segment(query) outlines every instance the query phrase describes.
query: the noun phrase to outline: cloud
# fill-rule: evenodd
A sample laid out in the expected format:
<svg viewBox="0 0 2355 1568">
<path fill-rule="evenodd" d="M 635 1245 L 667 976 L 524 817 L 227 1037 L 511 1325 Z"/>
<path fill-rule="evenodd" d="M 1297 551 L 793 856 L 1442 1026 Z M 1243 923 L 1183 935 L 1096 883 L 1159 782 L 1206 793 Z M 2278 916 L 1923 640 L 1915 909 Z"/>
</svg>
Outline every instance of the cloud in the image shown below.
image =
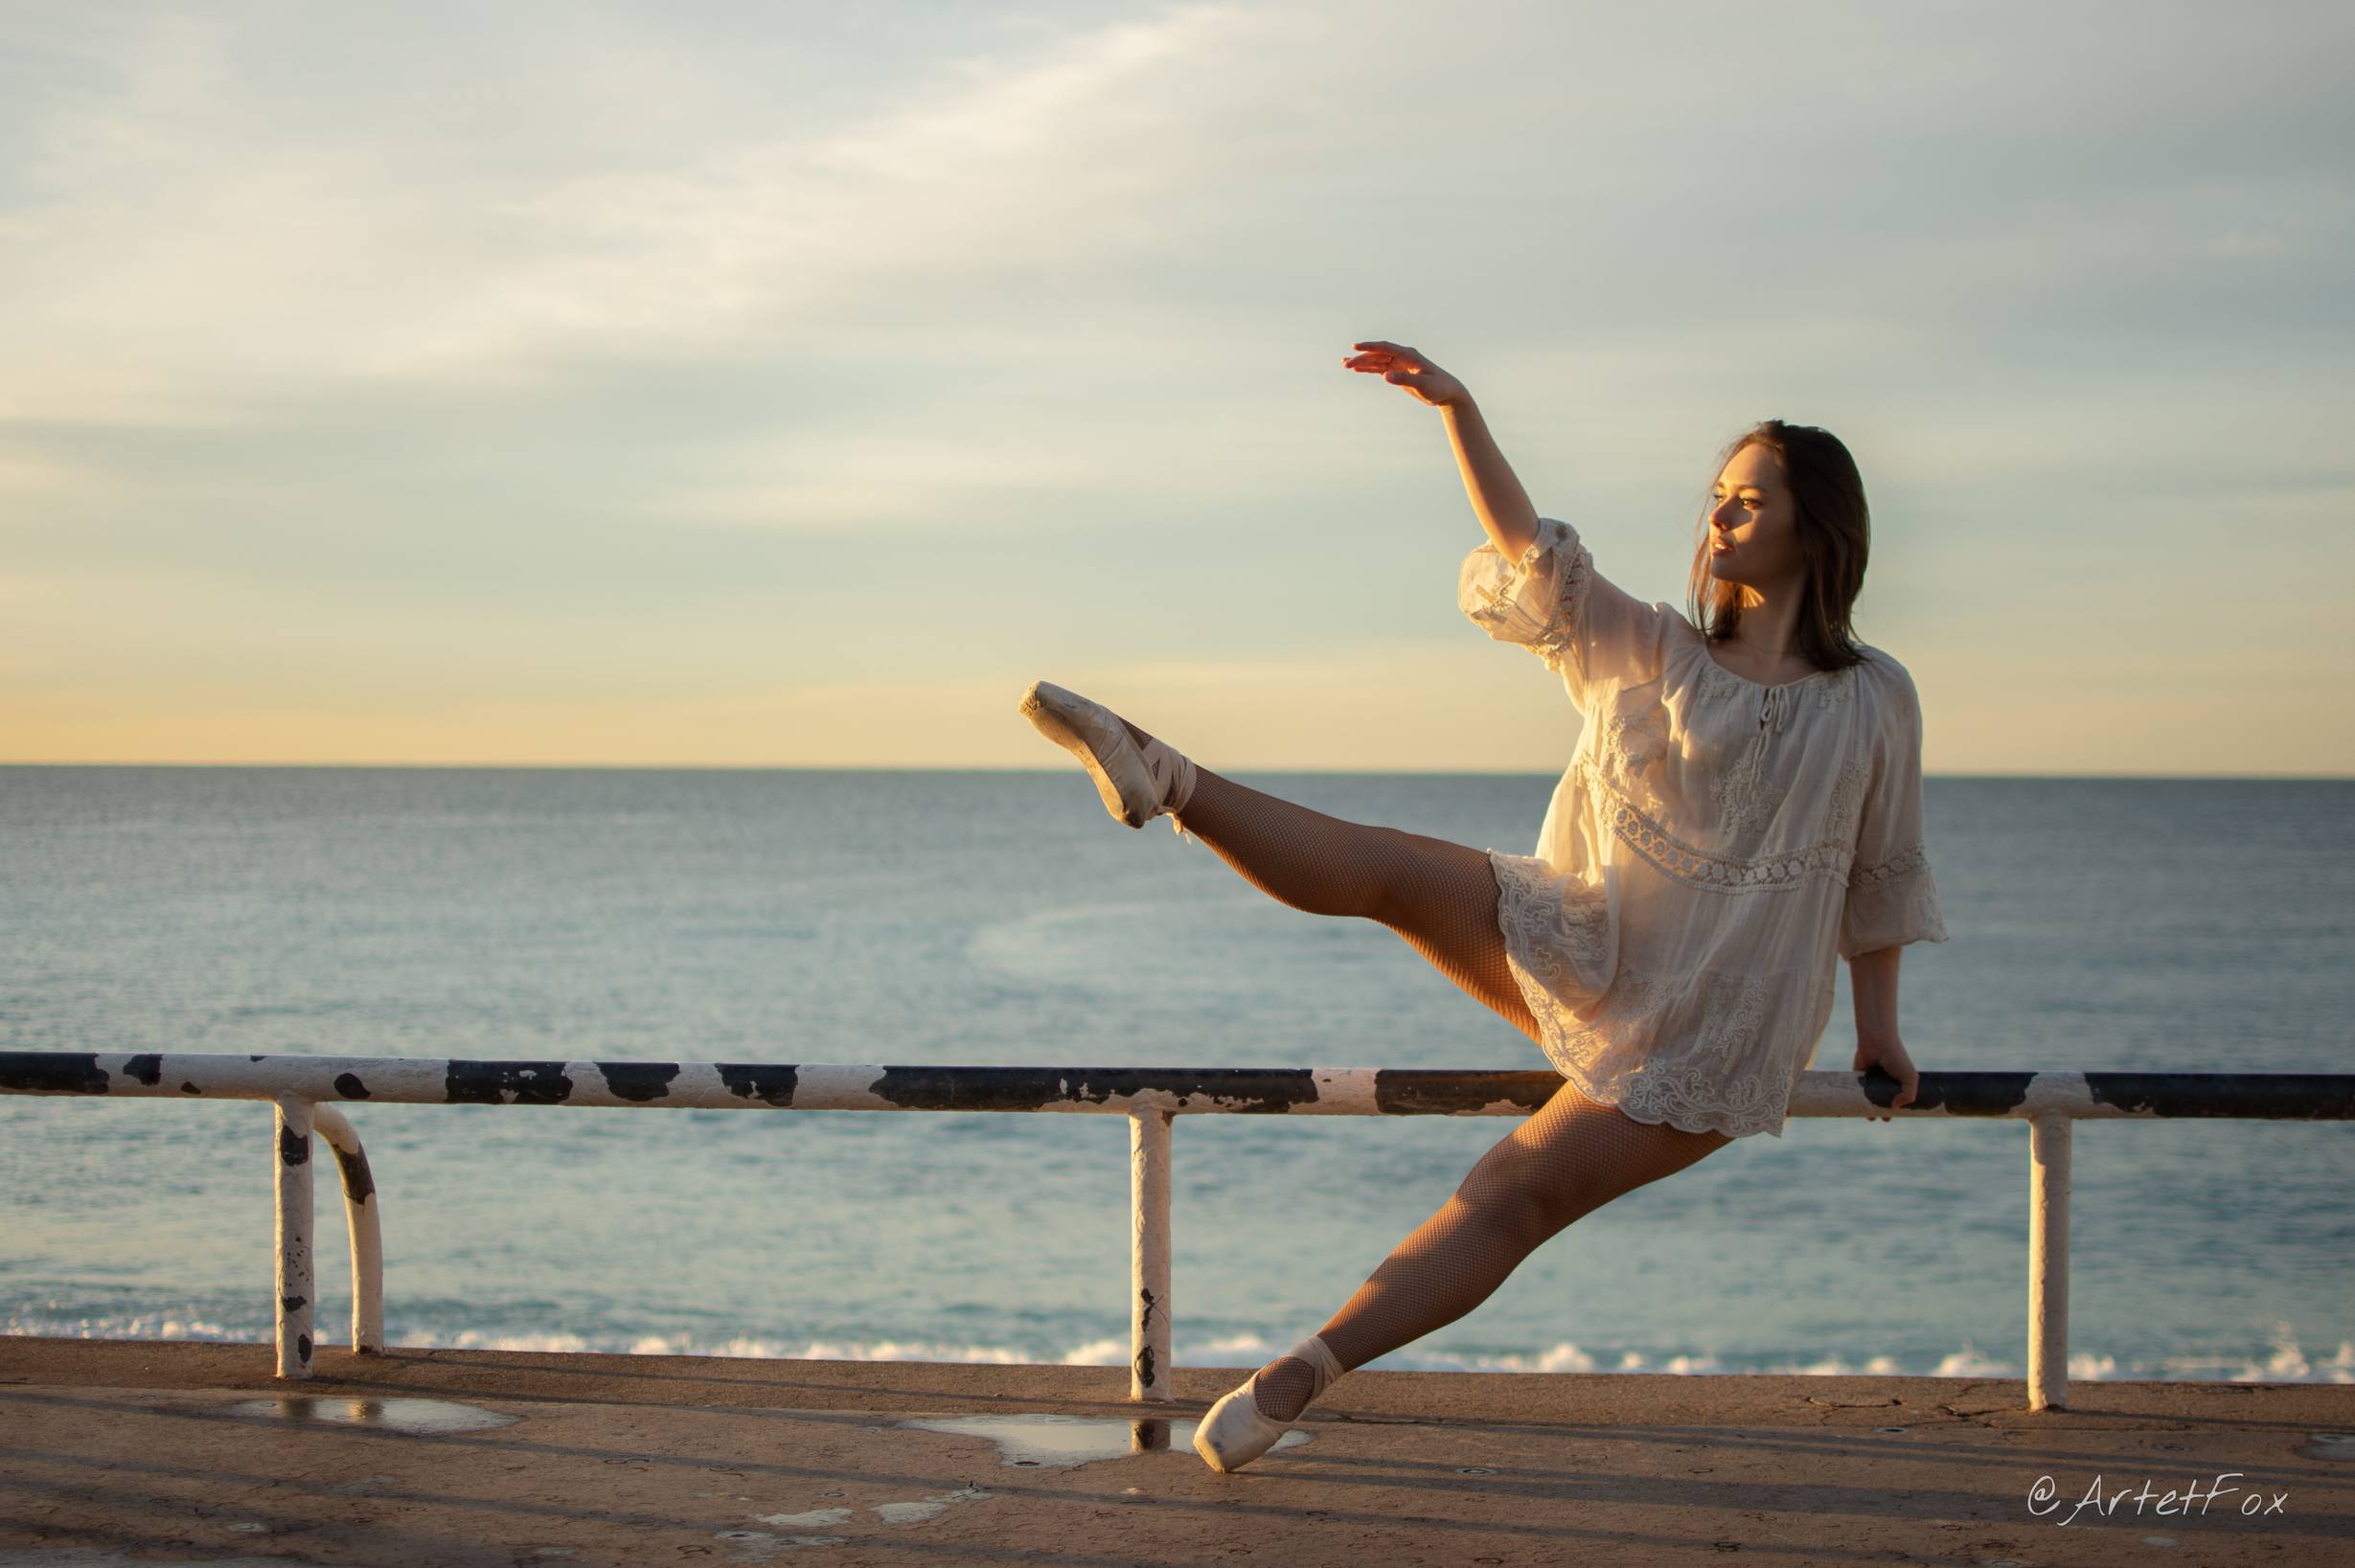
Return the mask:
<svg viewBox="0 0 2355 1568">
<path fill-rule="evenodd" d="M 19 111 L 31 190 L 6 216 L 6 419 L 218 420 L 223 391 L 293 395 L 313 386 L 403 378 L 531 388 L 570 361 L 633 353 L 728 355 L 753 334 L 770 348 L 841 352 L 857 338 L 837 326 L 846 307 L 882 308 L 946 283 L 970 296 L 1005 278 L 1049 278 L 1163 242 L 1164 205 L 1200 194 L 1264 124 L 1222 85 L 1221 68 L 1283 25 L 1246 8 L 1200 5 L 1056 38 L 1036 59 L 972 55 L 873 82 L 847 122 L 779 130 L 758 122 L 571 164 L 520 151 L 562 143 L 582 102 L 527 88 L 514 94 L 504 156 L 478 157 L 463 137 L 411 121 L 436 69 L 451 97 L 513 93 L 508 61 L 415 40 L 382 60 L 376 119 L 297 102 L 277 121 L 247 100 L 255 30 L 209 13 L 163 13 L 49 46 L 51 88 Z"/>
<path fill-rule="evenodd" d="M 1469 734 L 1407 648 L 1447 616 L 1444 579 L 1473 525 L 1438 416 L 1338 365 L 1358 336 L 1416 342 L 1466 375 L 1539 509 L 1588 524 L 1600 561 L 1658 596 L 1681 596 L 1684 543 L 1715 445 L 1769 413 L 1838 429 L 1863 462 L 1879 530 L 1863 624 L 1925 676 L 1966 670 L 1992 627 L 2065 652 L 2282 600 L 2346 569 L 2333 415 L 2349 400 L 2349 312 L 2336 264 L 2355 221 L 2341 71 L 2355 11 L 2309 6 L 2257 30 L 2204 6 L 2152 4 L 2130 31 L 2037 9 L 1488 6 L 1473 14 L 1404 3 L 600 8 L 525 2 L 506 7 L 11 7 L 0 35 L 0 522 L 19 617 L 13 669 L 43 702 L 103 669 L 110 711 L 149 713 L 139 680 L 235 712 L 320 713 L 271 671 L 323 666 L 357 693 L 492 682 L 562 750 L 570 693 L 686 745 L 661 704 L 701 702 L 716 670 L 792 668 L 828 692 L 858 673 L 912 684 L 877 709 L 947 725 L 916 665 L 944 645 L 969 666 L 1125 647 L 1232 652 L 1151 691 L 1238 756 L 1371 757 L 1343 723 L 1294 753 L 1250 728 L 1273 680 L 1368 723 L 1378 689 L 1435 734 Z M 2345 675 L 2346 655 L 2302 622 L 2269 655 Z M 1485 707 L 1491 757 L 1528 765 L 1542 751 Z M 359 706 L 430 750 L 428 718 Z M 475 673 L 431 664 L 441 643 L 472 648 Z M 445 707 L 454 738 L 496 729 Z"/>
</svg>

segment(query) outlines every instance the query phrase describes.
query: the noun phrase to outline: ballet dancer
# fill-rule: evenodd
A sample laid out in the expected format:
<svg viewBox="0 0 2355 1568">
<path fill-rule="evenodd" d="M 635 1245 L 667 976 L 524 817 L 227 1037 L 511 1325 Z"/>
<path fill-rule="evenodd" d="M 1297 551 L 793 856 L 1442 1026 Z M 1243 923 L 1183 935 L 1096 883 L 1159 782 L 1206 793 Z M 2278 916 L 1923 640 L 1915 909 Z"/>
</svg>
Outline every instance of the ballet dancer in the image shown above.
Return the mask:
<svg viewBox="0 0 2355 1568">
<path fill-rule="evenodd" d="M 1561 678 L 1585 725 L 1530 856 L 1481 849 L 1315 811 L 1217 774 L 1102 705 L 1043 680 L 1024 692 L 1018 711 L 1085 767 L 1111 816 L 1134 829 L 1162 814 L 1275 900 L 1311 914 L 1377 920 L 1538 1046 L 1565 1081 L 1481 1157 L 1450 1198 L 1392 1251 L 1328 1321 L 1209 1407 L 1195 1441 L 1206 1464 L 1230 1472 L 1263 1454 L 1344 1374 L 1454 1321 L 1490 1296 L 1524 1257 L 1583 1216 L 1755 1131 L 1780 1136 L 1792 1087 L 1830 1018 L 1838 961 L 1849 962 L 1859 1043 L 1852 1068 L 1896 1079 L 1889 1111 L 1912 1102 L 1919 1077 L 1896 1028 L 1898 954 L 1906 943 L 1947 940 L 1922 837 L 1919 696 L 1901 663 L 1853 637 L 1849 614 L 1863 579 L 1870 528 L 1863 482 L 1846 446 L 1822 428 L 1768 420 L 1744 432 L 1723 452 L 1694 544 L 1686 610 L 1638 601 L 1601 576 L 1575 528 L 1536 512 L 1462 382 L 1414 349 L 1381 340 L 1357 343 L 1342 362 L 1440 410 L 1472 507 L 1488 537 L 1463 560 L 1458 607 L 1493 639 L 1524 646 Z"/>
</svg>

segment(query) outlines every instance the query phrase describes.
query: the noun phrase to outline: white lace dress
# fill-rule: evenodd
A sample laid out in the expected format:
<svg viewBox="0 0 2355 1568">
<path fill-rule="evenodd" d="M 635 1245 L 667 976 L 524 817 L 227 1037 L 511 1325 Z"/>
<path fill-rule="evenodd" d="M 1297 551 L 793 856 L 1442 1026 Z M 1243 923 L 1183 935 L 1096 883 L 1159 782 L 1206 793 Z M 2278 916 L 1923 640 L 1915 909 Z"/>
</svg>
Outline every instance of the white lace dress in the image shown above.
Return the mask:
<svg viewBox="0 0 2355 1568">
<path fill-rule="evenodd" d="M 1910 675 L 1893 657 L 1865 646 L 1866 663 L 1769 687 L 1720 667 L 1692 622 L 1668 602 L 1642 603 L 1595 572 L 1590 553 L 1568 524 L 1543 517 L 1535 542 L 1514 562 L 1484 541 L 1462 563 L 1458 605 L 1493 638 L 1524 645 L 1560 674 L 1585 723 L 1574 756 L 1552 796 L 1533 856 L 1488 850 L 1499 887 L 1498 918 L 1513 975 L 1540 1027 L 1546 1057 L 1580 1092 L 1648 1124 L 1780 1136 L 1795 1077 L 1809 1066 L 1832 1011 L 1838 960 L 1878 948 L 1947 938 L 1923 840 L 1920 703 Z"/>
</svg>

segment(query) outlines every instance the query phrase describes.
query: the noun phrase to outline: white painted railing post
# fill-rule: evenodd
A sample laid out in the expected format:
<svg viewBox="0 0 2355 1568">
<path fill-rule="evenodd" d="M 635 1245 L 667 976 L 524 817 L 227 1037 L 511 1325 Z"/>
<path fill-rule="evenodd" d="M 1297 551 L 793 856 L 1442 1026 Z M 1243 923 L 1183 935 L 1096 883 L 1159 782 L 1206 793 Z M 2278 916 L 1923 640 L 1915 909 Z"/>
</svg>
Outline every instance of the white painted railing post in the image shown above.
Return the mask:
<svg viewBox="0 0 2355 1568">
<path fill-rule="evenodd" d="M 763 1110 L 1074 1112 L 1127 1115 L 1132 1122 L 1132 1400 L 1172 1400 L 1171 1223 L 1172 1126 L 1178 1112 L 1309 1115 L 1527 1115 L 1559 1087 L 1546 1069 L 1233 1068 L 1119 1069 L 835 1063 L 618 1062 L 0 1050 L 0 1094 L 232 1099 L 274 1104 L 277 1250 L 276 1350 L 279 1377 L 310 1377 L 315 1348 L 313 1135 L 336 1150 L 352 1224 L 354 1350 L 378 1351 L 383 1345 L 382 1254 L 373 1182 L 357 1136 L 330 1101 L 413 1104 L 514 1103 Z M 2355 1122 L 2355 1074 L 1958 1072 L 1926 1075 L 1924 1102 L 1906 1114 L 2028 1121 L 2032 1176 L 2028 1408 L 2066 1408 L 2069 1375 L 2069 1216 L 2073 1120 L 2215 1116 L 2305 1122 Z M 1791 1116 L 1855 1118 L 1876 1113 L 1856 1073 L 1802 1072 L 1792 1086 Z"/>
<path fill-rule="evenodd" d="M 274 1164 L 276 1174 L 275 1226 L 277 1246 L 276 1375 L 286 1378 L 308 1378 L 312 1373 L 314 1300 L 313 1274 L 313 1196 L 311 1162 L 313 1122 L 311 1102 L 283 1094 L 275 1099 Z"/>
<path fill-rule="evenodd" d="M 1132 1400 L 1161 1401 L 1172 1399 L 1170 1289 L 1171 1266 L 1171 1112 L 1153 1106 L 1130 1110 L 1132 1244 Z"/>
<path fill-rule="evenodd" d="M 2032 1184 L 2028 1372 L 2029 1409 L 2067 1408 L 2069 1290 L 2069 1202 L 2073 1124 L 2067 1115 L 2056 1113 L 2030 1117 Z"/>
<path fill-rule="evenodd" d="M 333 1148 L 341 1172 L 351 1250 L 352 1298 L 352 1347 L 356 1353 L 375 1354 L 383 1349 L 382 1251 L 379 1216 L 371 1170 L 355 1129 L 334 1106 L 321 1102 L 310 1107 L 315 1132 Z"/>
</svg>

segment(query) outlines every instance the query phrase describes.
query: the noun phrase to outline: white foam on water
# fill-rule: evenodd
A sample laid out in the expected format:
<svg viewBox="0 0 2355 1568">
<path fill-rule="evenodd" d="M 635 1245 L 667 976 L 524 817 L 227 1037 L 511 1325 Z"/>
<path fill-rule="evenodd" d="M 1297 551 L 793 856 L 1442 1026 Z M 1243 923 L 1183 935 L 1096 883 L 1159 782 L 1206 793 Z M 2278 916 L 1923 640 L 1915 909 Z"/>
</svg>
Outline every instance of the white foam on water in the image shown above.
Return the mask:
<svg viewBox="0 0 2355 1568">
<path fill-rule="evenodd" d="M 670 1334 L 413 1329 L 389 1333 L 389 1344 L 400 1348 L 773 1359 L 1118 1367 L 1128 1363 L 1131 1344 L 1126 1334 L 1089 1337 L 1063 1352 L 1038 1355 L 1002 1344 L 911 1338 L 856 1339 Z M 1523 1352 L 1458 1352 L 1409 1346 L 1369 1363 L 1371 1370 L 1558 1374 L 1608 1372 L 1683 1375 L 1929 1376 L 1957 1378 L 2023 1377 L 2024 1359 L 1984 1352 L 1972 1342 L 1915 1364 L 1887 1353 L 1854 1356 L 1835 1352 L 1737 1366 L 1709 1352 L 1598 1354 L 1567 1340 Z M 2088 1349 L 2071 1351 L 2068 1375 L 2074 1381 L 2118 1380 L 2355 1384 L 2355 1340 L 2344 1340 L 2329 1353 L 2307 1353 L 2285 1325 L 2275 1324 L 2268 1352 L 2177 1352 L 2147 1363 Z M 228 1327 L 190 1312 L 68 1317 L 21 1312 L 0 1319 L 0 1334 L 89 1339 L 269 1344 L 267 1330 Z M 1249 1330 L 1188 1339 L 1180 1329 L 1172 1359 L 1179 1366 L 1256 1369 L 1293 1341 Z"/>
</svg>

